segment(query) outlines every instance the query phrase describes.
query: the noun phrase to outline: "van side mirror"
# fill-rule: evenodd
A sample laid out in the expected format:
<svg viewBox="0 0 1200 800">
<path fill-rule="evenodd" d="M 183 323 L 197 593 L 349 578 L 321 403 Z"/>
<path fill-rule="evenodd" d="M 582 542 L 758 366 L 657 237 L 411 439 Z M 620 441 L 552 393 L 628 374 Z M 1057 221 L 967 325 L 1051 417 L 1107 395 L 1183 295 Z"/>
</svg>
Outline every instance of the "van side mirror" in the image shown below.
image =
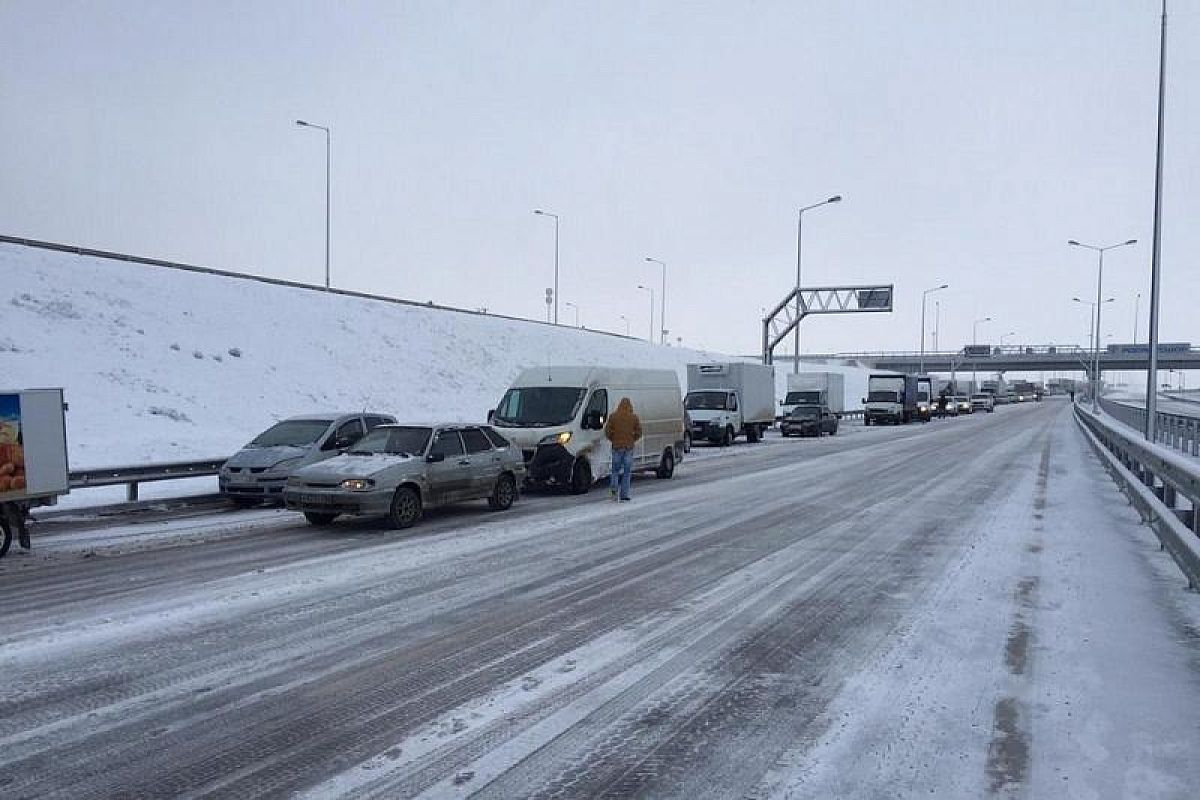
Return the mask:
<svg viewBox="0 0 1200 800">
<path fill-rule="evenodd" d="M 585 428 L 596 430 L 601 430 L 604 426 L 604 421 L 602 412 L 596 411 L 591 411 L 585 416 L 584 425 Z"/>
<path fill-rule="evenodd" d="M 445 452 L 435 449 L 430 451 L 426 458 L 427 463 L 432 463 L 443 462 L 445 459 Z"/>
</svg>

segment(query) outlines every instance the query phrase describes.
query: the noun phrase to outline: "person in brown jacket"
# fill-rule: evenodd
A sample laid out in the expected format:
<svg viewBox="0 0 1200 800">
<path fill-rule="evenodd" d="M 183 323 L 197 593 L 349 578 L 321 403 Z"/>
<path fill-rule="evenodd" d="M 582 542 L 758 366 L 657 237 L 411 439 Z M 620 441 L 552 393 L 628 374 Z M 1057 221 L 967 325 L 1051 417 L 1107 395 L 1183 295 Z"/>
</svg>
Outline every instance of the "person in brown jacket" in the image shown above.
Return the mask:
<svg viewBox="0 0 1200 800">
<path fill-rule="evenodd" d="M 609 417 L 605 425 L 605 435 L 612 444 L 612 466 L 610 476 L 610 493 L 613 500 L 630 501 L 630 486 L 633 462 L 633 448 L 642 435 L 641 423 L 628 397 L 622 397 L 616 410 Z"/>
</svg>

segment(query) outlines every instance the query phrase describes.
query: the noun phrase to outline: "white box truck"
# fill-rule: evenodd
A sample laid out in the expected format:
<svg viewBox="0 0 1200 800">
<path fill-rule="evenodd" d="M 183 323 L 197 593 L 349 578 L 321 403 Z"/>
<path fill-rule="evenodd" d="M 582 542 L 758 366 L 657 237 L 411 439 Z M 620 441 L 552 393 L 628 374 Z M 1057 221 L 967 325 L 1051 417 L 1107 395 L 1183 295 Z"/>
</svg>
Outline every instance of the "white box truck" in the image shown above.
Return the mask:
<svg viewBox="0 0 1200 800">
<path fill-rule="evenodd" d="M 775 379 L 773 366 L 747 362 L 688 364 L 688 390 L 684 404 L 690 419 L 692 441 L 704 439 L 723 446 L 730 445 L 737 436 L 744 435 L 748 442 L 757 442 L 774 422 Z"/>
<path fill-rule="evenodd" d="M 671 478 L 684 453 L 684 412 L 677 373 L 670 369 L 649 369 L 588 366 L 547 366 L 522 370 L 488 418 L 500 433 L 523 451 L 527 486 L 562 486 L 577 494 L 587 493 L 595 481 L 608 477 L 611 471 L 611 445 L 604 435 L 605 423 L 622 398 L 629 398 L 641 423 L 643 435 L 635 446 L 633 471 L 653 471 L 660 478 Z"/>
<path fill-rule="evenodd" d="M 30 547 L 25 521 L 30 508 L 56 503 L 57 497 L 70 491 L 66 443 L 65 410 L 62 389 L 0 390 L 0 557 L 6 554 L 15 535 L 24 549 Z"/>
<path fill-rule="evenodd" d="M 844 374 L 832 372 L 800 372 L 787 375 L 787 394 L 780 404 L 779 419 L 786 417 L 797 405 L 825 405 L 836 414 L 841 415 L 845 410 Z"/>
</svg>

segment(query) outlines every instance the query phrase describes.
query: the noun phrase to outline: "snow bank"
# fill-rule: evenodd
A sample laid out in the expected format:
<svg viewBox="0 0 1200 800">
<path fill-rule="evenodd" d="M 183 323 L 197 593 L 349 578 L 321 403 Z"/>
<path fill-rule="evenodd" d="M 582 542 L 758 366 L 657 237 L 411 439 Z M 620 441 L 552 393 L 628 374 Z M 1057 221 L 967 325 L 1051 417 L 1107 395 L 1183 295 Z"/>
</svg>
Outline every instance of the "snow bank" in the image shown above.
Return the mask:
<svg viewBox="0 0 1200 800">
<path fill-rule="evenodd" d="M 522 367 L 551 363 L 607 364 L 676 369 L 685 387 L 687 362 L 712 360 L 716 355 L 576 329 L 350 297 L 241 279 L 0 244 L 0 315 L 0 388 L 62 386 L 66 390 L 71 463 L 74 468 L 123 465 L 158 460 L 218 457 L 232 452 L 274 421 L 293 414 L 364 409 L 395 413 L 401 419 L 481 420 Z"/>
</svg>

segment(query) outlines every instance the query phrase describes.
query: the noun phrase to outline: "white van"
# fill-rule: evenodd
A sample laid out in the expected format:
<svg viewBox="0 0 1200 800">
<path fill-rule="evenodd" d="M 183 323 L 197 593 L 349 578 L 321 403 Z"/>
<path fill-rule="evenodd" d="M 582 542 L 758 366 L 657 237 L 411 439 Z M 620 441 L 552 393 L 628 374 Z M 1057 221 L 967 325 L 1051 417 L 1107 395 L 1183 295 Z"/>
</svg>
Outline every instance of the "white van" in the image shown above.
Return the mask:
<svg viewBox="0 0 1200 800">
<path fill-rule="evenodd" d="M 628 397 L 641 422 L 644 437 L 635 446 L 634 471 L 655 471 L 659 478 L 670 478 L 684 451 L 684 415 L 677 373 L 672 370 L 571 366 L 552 366 L 526 369 L 518 376 L 491 416 L 492 425 L 522 450 L 526 466 L 526 483 L 567 486 L 576 494 L 586 493 L 595 481 L 608 477 L 611 471 L 611 446 L 604 434 L 604 423 L 623 397 Z"/>
</svg>

